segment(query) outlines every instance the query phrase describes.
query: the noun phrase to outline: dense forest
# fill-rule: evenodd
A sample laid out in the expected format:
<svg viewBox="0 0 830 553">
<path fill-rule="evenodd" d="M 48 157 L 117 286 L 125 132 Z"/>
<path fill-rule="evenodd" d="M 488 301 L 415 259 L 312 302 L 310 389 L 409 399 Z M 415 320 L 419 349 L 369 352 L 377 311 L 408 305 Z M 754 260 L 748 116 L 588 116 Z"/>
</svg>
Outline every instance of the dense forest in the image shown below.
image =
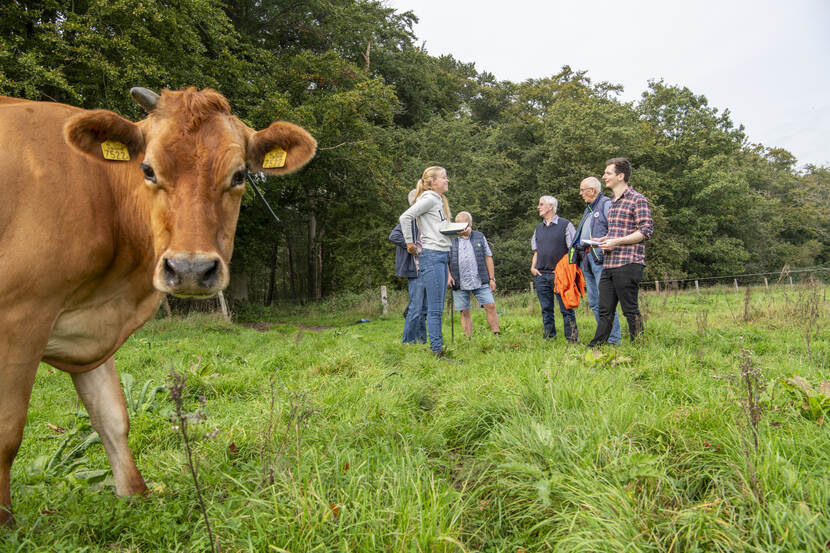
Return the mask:
<svg viewBox="0 0 830 553">
<path fill-rule="evenodd" d="M 375 0 L 7 0 L 0 6 L 0 94 L 113 110 L 136 121 L 143 115 L 127 94 L 132 85 L 153 88 L 212 87 L 227 96 L 237 116 L 258 129 L 279 118 L 305 126 L 319 142 L 318 156 L 299 174 L 263 182 L 264 193 L 281 220 L 276 225 L 249 189 L 242 207 L 232 268 L 236 296 L 246 287 L 251 301 L 317 300 L 330 293 L 394 283 L 394 248 L 386 239 L 424 167 L 446 166 L 451 179 L 449 198 L 452 211 L 468 210 L 491 243 L 501 289 L 525 289 L 529 283 L 530 237 L 538 219 L 535 208 L 539 195 L 556 195 L 562 216 L 578 220 L 584 205 L 577 192 L 580 179 L 601 174 L 606 159 L 623 154 L 635 165 L 631 184 L 651 200 L 656 232 L 648 247 L 646 279 L 720 275 L 827 264 L 830 259 L 830 167 L 799 166 L 791 152 L 752 143 L 727 112 L 710 107 L 705 96 L 680 84 L 653 81 L 638 102 L 622 102 L 618 84 L 593 81 L 586 71 L 551 67 L 550 76 L 518 83 L 503 81 L 451 56 L 431 57 L 414 34 L 415 13 L 399 13 Z"/>
</svg>

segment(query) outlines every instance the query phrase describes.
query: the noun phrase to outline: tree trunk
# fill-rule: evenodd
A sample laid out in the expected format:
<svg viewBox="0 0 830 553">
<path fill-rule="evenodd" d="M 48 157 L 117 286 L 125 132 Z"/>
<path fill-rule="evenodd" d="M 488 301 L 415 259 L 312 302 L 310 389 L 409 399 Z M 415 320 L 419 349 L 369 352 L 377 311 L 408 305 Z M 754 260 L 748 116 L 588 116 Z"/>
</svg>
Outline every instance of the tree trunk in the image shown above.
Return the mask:
<svg viewBox="0 0 830 553">
<path fill-rule="evenodd" d="M 273 243 L 271 264 L 270 271 L 268 291 L 264 305 L 267 306 L 271 306 L 273 302 L 275 291 L 277 266 L 279 244 L 278 235 L 275 234 Z"/>
<path fill-rule="evenodd" d="M 247 272 L 241 272 L 235 273 L 232 271 L 230 282 L 225 295 L 228 302 L 232 305 L 239 302 L 247 302 L 249 298 L 250 282 L 250 278 Z"/>
<path fill-rule="evenodd" d="M 287 271 L 285 269 L 281 271 L 281 278 L 282 282 L 281 287 L 281 295 L 284 297 L 288 296 Z"/>
<path fill-rule="evenodd" d="M 317 242 L 317 222 L 315 213 L 311 212 L 309 216 L 308 229 L 307 258 L 307 265 L 308 271 L 307 280 L 308 284 L 307 289 L 309 302 L 317 300 L 318 277 L 317 272 L 317 254 L 316 250 Z"/>
<path fill-rule="evenodd" d="M 292 250 L 291 246 L 291 242 L 289 239 L 286 244 L 288 257 L 288 276 L 291 296 L 292 300 L 297 301 L 297 293 L 295 285 L 295 278 L 293 258 Z"/>
<path fill-rule="evenodd" d="M 317 258 L 315 278 L 316 284 L 316 295 L 315 300 L 319 302 L 322 300 L 322 285 L 323 267 L 322 244 L 324 233 L 322 229 L 318 235 L 316 243 L 316 250 Z"/>
<path fill-rule="evenodd" d="M 370 40 L 367 44 L 366 50 L 363 54 L 364 59 L 365 61 L 365 65 L 364 69 L 368 74 L 370 67 L 370 58 L 371 46 L 371 42 Z"/>
</svg>

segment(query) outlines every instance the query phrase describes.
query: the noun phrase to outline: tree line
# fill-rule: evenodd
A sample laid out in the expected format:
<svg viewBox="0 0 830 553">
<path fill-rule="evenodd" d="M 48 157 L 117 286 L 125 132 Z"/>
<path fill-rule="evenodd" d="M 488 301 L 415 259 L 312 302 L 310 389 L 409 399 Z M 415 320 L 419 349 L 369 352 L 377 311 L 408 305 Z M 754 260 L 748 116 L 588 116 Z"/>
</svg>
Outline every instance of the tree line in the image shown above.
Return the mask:
<svg viewBox="0 0 830 553">
<path fill-rule="evenodd" d="M 249 299 L 265 303 L 318 300 L 328 293 L 357 290 L 394 282 L 394 249 L 386 239 L 424 167 L 444 165 L 452 181 L 448 195 L 453 212 L 468 210 L 490 241 L 501 289 L 525 289 L 529 283 L 530 237 L 537 222 L 535 207 L 540 195 L 552 194 L 560 200 L 560 214 L 577 222 L 585 206 L 578 194 L 578 182 L 587 175 L 600 176 L 607 158 L 626 155 L 635 167 L 631 184 L 650 199 L 656 232 L 647 249 L 646 280 L 773 270 L 783 265 L 812 266 L 830 262 L 830 167 L 799 166 L 790 151 L 752 143 L 728 113 L 709 106 L 706 97 L 678 84 L 653 81 L 637 102 L 622 102 L 618 84 L 593 81 L 585 71 L 552 67 L 551 76 L 517 83 L 497 80 L 493 75 L 450 56 L 431 57 L 414 34 L 415 13 L 399 13 L 375 0 L 11 0 L 0 6 L 0 94 L 113 110 L 136 121 L 143 115 L 127 94 L 132 85 L 152 88 L 212 87 L 228 97 L 235 114 L 255 129 L 281 118 L 306 127 L 319 142 L 318 156 L 299 174 L 263 182 L 263 192 L 281 220 L 275 224 L 249 189 L 241 211 L 232 266 L 233 282 L 244 283 Z"/>
</svg>

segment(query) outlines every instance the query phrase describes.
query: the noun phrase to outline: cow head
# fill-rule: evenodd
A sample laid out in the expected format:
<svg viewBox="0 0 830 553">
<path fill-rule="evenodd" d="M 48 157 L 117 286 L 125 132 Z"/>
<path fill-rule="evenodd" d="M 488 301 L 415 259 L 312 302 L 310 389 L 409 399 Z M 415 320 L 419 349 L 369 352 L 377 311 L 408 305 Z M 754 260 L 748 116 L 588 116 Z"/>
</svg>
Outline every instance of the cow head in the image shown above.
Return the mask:
<svg viewBox="0 0 830 553">
<path fill-rule="evenodd" d="M 152 282 L 159 291 L 185 297 L 208 297 L 227 287 L 234 234 L 248 170 L 273 174 L 283 174 L 298 170 L 314 156 L 316 141 L 303 128 L 279 120 L 263 130 L 256 132 L 231 114 L 225 97 L 211 90 L 164 91 L 160 96 L 146 89 L 135 88 L 130 91 L 134 98 L 148 113 L 148 118 L 134 124 L 112 112 L 101 110 L 83 112 L 68 120 L 64 128 L 65 139 L 79 151 L 107 163 L 122 163 L 104 159 L 102 146 L 121 148 L 116 157 L 125 157 L 129 152 L 131 169 L 137 172 L 144 181 L 144 194 L 149 196 L 149 213 L 157 262 Z"/>
</svg>

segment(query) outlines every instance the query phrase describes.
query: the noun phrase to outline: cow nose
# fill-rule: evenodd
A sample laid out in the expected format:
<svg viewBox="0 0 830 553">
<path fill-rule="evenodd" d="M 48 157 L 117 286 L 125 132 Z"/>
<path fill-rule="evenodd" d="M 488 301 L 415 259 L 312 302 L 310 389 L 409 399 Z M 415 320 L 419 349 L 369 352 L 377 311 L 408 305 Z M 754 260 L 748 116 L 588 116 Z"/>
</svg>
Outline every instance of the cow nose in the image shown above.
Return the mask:
<svg viewBox="0 0 830 553">
<path fill-rule="evenodd" d="M 215 290 L 220 281 L 221 264 L 218 256 L 211 256 L 203 254 L 190 255 L 186 254 L 172 254 L 164 257 L 162 264 L 162 276 L 164 281 L 174 293 L 193 294 L 203 293 Z"/>
</svg>

